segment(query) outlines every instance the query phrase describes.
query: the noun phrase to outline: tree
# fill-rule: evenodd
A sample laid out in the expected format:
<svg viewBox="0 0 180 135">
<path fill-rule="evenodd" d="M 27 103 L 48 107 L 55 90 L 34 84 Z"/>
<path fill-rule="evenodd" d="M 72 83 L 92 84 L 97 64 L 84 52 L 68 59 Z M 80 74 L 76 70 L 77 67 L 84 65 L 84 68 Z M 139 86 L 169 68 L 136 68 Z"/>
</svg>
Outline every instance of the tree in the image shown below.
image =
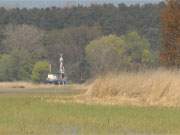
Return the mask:
<svg viewBox="0 0 180 135">
<path fill-rule="evenodd" d="M 40 61 L 38 62 L 34 65 L 34 67 L 32 73 L 32 80 L 35 82 L 41 82 L 45 81 L 45 80 L 47 77 L 49 69 L 49 65 L 47 61 Z"/>
<path fill-rule="evenodd" d="M 14 80 L 29 80 L 31 79 L 31 75 L 34 63 L 34 59 L 33 61 L 32 59 L 28 54 L 27 56 L 28 52 L 27 50 L 16 50 L 16 49 L 12 51 L 8 54 L 11 56 L 13 67 L 13 69 L 15 73 L 13 75 Z"/>
<path fill-rule="evenodd" d="M 97 74 L 105 72 L 118 70 L 120 65 L 123 63 L 123 57 L 125 42 L 119 37 L 115 35 L 108 35 L 110 36 L 105 36 L 101 38 L 90 42 L 91 43 L 87 45 L 86 50 L 86 56 L 91 66 L 91 70 L 93 74 Z"/>
<path fill-rule="evenodd" d="M 27 56 L 23 54 L 25 53 L 24 52 L 14 51 L 10 53 L 12 54 L 2 54 L 0 58 L 0 81 L 9 81 L 26 80 L 30 80 L 32 69 L 32 63 L 30 63 L 28 57 L 25 57 L 24 56 L 22 60 L 22 55 Z"/>
<path fill-rule="evenodd" d="M 126 62 L 127 60 L 130 67 L 130 64 L 132 68 L 134 68 L 138 66 L 142 67 L 146 65 L 151 66 L 155 65 L 156 61 L 157 61 L 155 57 L 156 55 L 156 53 L 153 53 L 150 48 L 150 44 L 147 39 L 144 38 L 140 36 L 139 35 L 137 32 L 129 32 L 131 33 L 127 33 L 124 37 L 123 35 L 122 38 L 125 42 L 126 45 L 124 46 L 125 54 L 124 54 L 126 57 Z"/>
<path fill-rule="evenodd" d="M 167 0 L 166 6 L 162 12 L 162 18 L 161 18 L 163 26 L 162 28 L 163 34 L 163 49 L 161 53 L 161 62 L 166 65 L 169 66 L 180 66 L 180 18 L 180 1 L 178 0 Z"/>
<path fill-rule="evenodd" d="M 5 38 L 3 42 L 4 45 L 7 53 L 8 53 L 14 50 L 26 51 L 27 55 L 33 59 L 34 60 L 36 60 L 42 58 L 45 52 L 43 45 L 44 32 L 41 30 L 40 30 L 33 26 L 24 25 L 20 25 L 14 26 L 15 25 L 10 25 L 6 27 L 5 34 Z"/>
<path fill-rule="evenodd" d="M 11 56 L 6 54 L 4 54 L 0 56 L 0 81 L 12 81 L 16 78 L 14 78 L 15 71 L 13 66 L 14 64 L 13 60 Z"/>
<path fill-rule="evenodd" d="M 150 44 L 146 39 L 139 36 L 137 32 L 132 32 L 120 37 L 113 35 L 105 36 L 99 39 L 97 39 L 91 42 L 90 43 L 86 48 L 86 55 L 89 63 L 90 63 L 93 74 L 97 74 L 107 72 L 122 70 L 137 70 L 141 68 L 146 66 L 153 65 L 155 61 L 155 58 L 153 52 L 149 49 Z"/>
<path fill-rule="evenodd" d="M 25 25 L 20 25 L 22 26 L 10 26 L 6 28 L 5 34 L 6 38 L 4 39 L 3 43 L 6 48 L 5 49 L 6 54 L 10 55 L 11 57 L 14 73 L 12 77 L 15 80 L 30 80 L 31 78 L 32 69 L 35 62 L 43 58 L 44 58 L 45 49 L 44 48 L 42 43 L 43 37 L 43 32 L 42 32 L 34 27 Z"/>
</svg>

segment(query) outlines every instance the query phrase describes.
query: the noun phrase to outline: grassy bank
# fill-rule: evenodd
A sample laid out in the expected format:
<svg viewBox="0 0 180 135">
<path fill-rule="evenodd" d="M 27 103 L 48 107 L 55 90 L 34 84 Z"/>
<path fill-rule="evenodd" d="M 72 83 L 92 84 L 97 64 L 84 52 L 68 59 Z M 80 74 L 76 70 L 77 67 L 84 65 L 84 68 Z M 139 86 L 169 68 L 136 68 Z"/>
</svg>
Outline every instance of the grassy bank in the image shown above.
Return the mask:
<svg viewBox="0 0 180 135">
<path fill-rule="evenodd" d="M 0 96 L 0 134 L 5 135 L 48 135 L 71 134 L 135 134 L 145 134 L 149 135 L 156 134 L 180 134 L 180 108 L 174 108 L 142 107 L 116 106 L 100 105 L 89 105 L 73 103 L 54 103 L 48 102 L 41 97 L 37 97 L 12 95 L 11 96 L 5 95 L 7 96 Z"/>
</svg>

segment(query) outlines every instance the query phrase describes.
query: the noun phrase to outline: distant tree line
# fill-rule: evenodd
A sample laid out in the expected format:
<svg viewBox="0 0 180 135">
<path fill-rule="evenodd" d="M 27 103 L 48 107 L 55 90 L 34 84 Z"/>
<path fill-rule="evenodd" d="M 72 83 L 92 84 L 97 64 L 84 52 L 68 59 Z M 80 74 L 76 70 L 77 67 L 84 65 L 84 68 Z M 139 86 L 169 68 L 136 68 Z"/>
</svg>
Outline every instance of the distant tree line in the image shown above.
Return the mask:
<svg viewBox="0 0 180 135">
<path fill-rule="evenodd" d="M 83 6 L 68 8 L 59 8 L 55 7 L 42 9 L 35 8 L 31 9 L 25 9 L 27 8 L 21 9 L 18 8 L 14 9 L 10 9 L 0 8 L 0 21 L 1 27 L 8 24 L 12 24 L 16 25 L 23 24 L 32 25 L 45 30 L 62 29 L 72 27 L 78 27 L 83 25 L 86 26 L 97 26 L 101 27 L 102 32 L 107 35 L 110 34 L 114 34 L 121 35 L 126 33 L 129 31 L 136 31 L 147 38 L 151 44 L 153 49 L 159 48 L 160 42 L 160 13 L 163 7 L 164 7 L 164 3 L 157 4 L 159 5 L 153 4 L 147 4 L 142 6 L 136 5 L 127 6 L 124 4 L 119 4 L 118 7 L 110 4 L 100 5 L 93 5 L 89 7 L 81 7 Z"/>
<path fill-rule="evenodd" d="M 166 5 L 162 3 L 159 4 L 149 4 L 141 6 L 137 5 L 126 6 L 125 4 L 119 4 L 119 6 L 115 6 L 110 4 L 100 5 L 93 5 L 89 7 L 81 7 L 83 6 L 68 8 L 59 8 L 55 7 L 43 9 L 39 9 L 35 8 L 31 9 L 10 9 L 0 8 L 0 77 L 0 81 L 30 80 L 33 79 L 39 81 L 37 77 L 41 69 L 46 72 L 47 63 L 52 64 L 53 72 L 57 72 L 58 66 L 59 54 L 64 53 L 66 73 L 69 79 L 75 82 L 77 82 L 88 79 L 94 72 L 99 73 L 99 70 L 103 71 L 112 70 L 120 70 L 124 68 L 129 69 L 137 68 L 140 65 L 152 67 L 158 65 L 158 58 L 159 50 L 161 47 L 161 28 L 160 17 L 162 8 Z M 106 62 L 105 58 L 110 58 L 109 61 L 114 63 L 108 63 L 109 66 L 105 66 Z M 97 68 L 94 66 L 96 63 L 101 65 Z M 92 48 L 98 52 L 91 51 Z M 111 64 L 115 64 L 117 66 L 112 66 Z"/>
</svg>

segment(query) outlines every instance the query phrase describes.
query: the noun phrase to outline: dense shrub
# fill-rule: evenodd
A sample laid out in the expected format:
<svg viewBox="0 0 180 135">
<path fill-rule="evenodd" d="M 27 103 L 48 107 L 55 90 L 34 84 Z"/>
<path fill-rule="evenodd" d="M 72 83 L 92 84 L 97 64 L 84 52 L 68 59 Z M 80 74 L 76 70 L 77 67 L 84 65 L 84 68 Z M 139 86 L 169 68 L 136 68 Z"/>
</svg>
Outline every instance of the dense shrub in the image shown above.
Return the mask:
<svg viewBox="0 0 180 135">
<path fill-rule="evenodd" d="M 48 70 L 49 65 L 47 61 L 40 61 L 38 62 L 34 65 L 34 67 L 32 73 L 32 80 L 35 82 L 42 82 L 47 78 Z"/>
</svg>

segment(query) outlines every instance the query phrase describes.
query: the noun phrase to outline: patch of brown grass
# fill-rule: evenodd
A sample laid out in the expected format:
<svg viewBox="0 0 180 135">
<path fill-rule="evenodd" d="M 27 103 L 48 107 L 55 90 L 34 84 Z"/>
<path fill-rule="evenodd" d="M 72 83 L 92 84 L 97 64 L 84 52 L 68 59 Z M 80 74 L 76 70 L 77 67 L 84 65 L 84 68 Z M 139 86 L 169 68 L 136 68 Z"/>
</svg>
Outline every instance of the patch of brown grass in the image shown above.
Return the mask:
<svg viewBox="0 0 180 135">
<path fill-rule="evenodd" d="M 55 85 L 40 84 L 37 84 L 29 82 L 0 82 L 0 88 L 23 88 L 21 89 L 26 88 L 32 89 L 35 88 L 48 88 L 55 87 Z"/>
<path fill-rule="evenodd" d="M 92 98 L 90 99 L 94 99 L 98 100 L 99 98 L 99 102 L 107 102 L 114 104 L 124 104 L 139 105 L 166 106 L 180 106 L 180 71 L 175 71 L 160 70 L 156 71 L 149 71 L 137 73 L 129 73 L 109 74 L 97 78 L 89 87 L 85 95 Z"/>
</svg>

